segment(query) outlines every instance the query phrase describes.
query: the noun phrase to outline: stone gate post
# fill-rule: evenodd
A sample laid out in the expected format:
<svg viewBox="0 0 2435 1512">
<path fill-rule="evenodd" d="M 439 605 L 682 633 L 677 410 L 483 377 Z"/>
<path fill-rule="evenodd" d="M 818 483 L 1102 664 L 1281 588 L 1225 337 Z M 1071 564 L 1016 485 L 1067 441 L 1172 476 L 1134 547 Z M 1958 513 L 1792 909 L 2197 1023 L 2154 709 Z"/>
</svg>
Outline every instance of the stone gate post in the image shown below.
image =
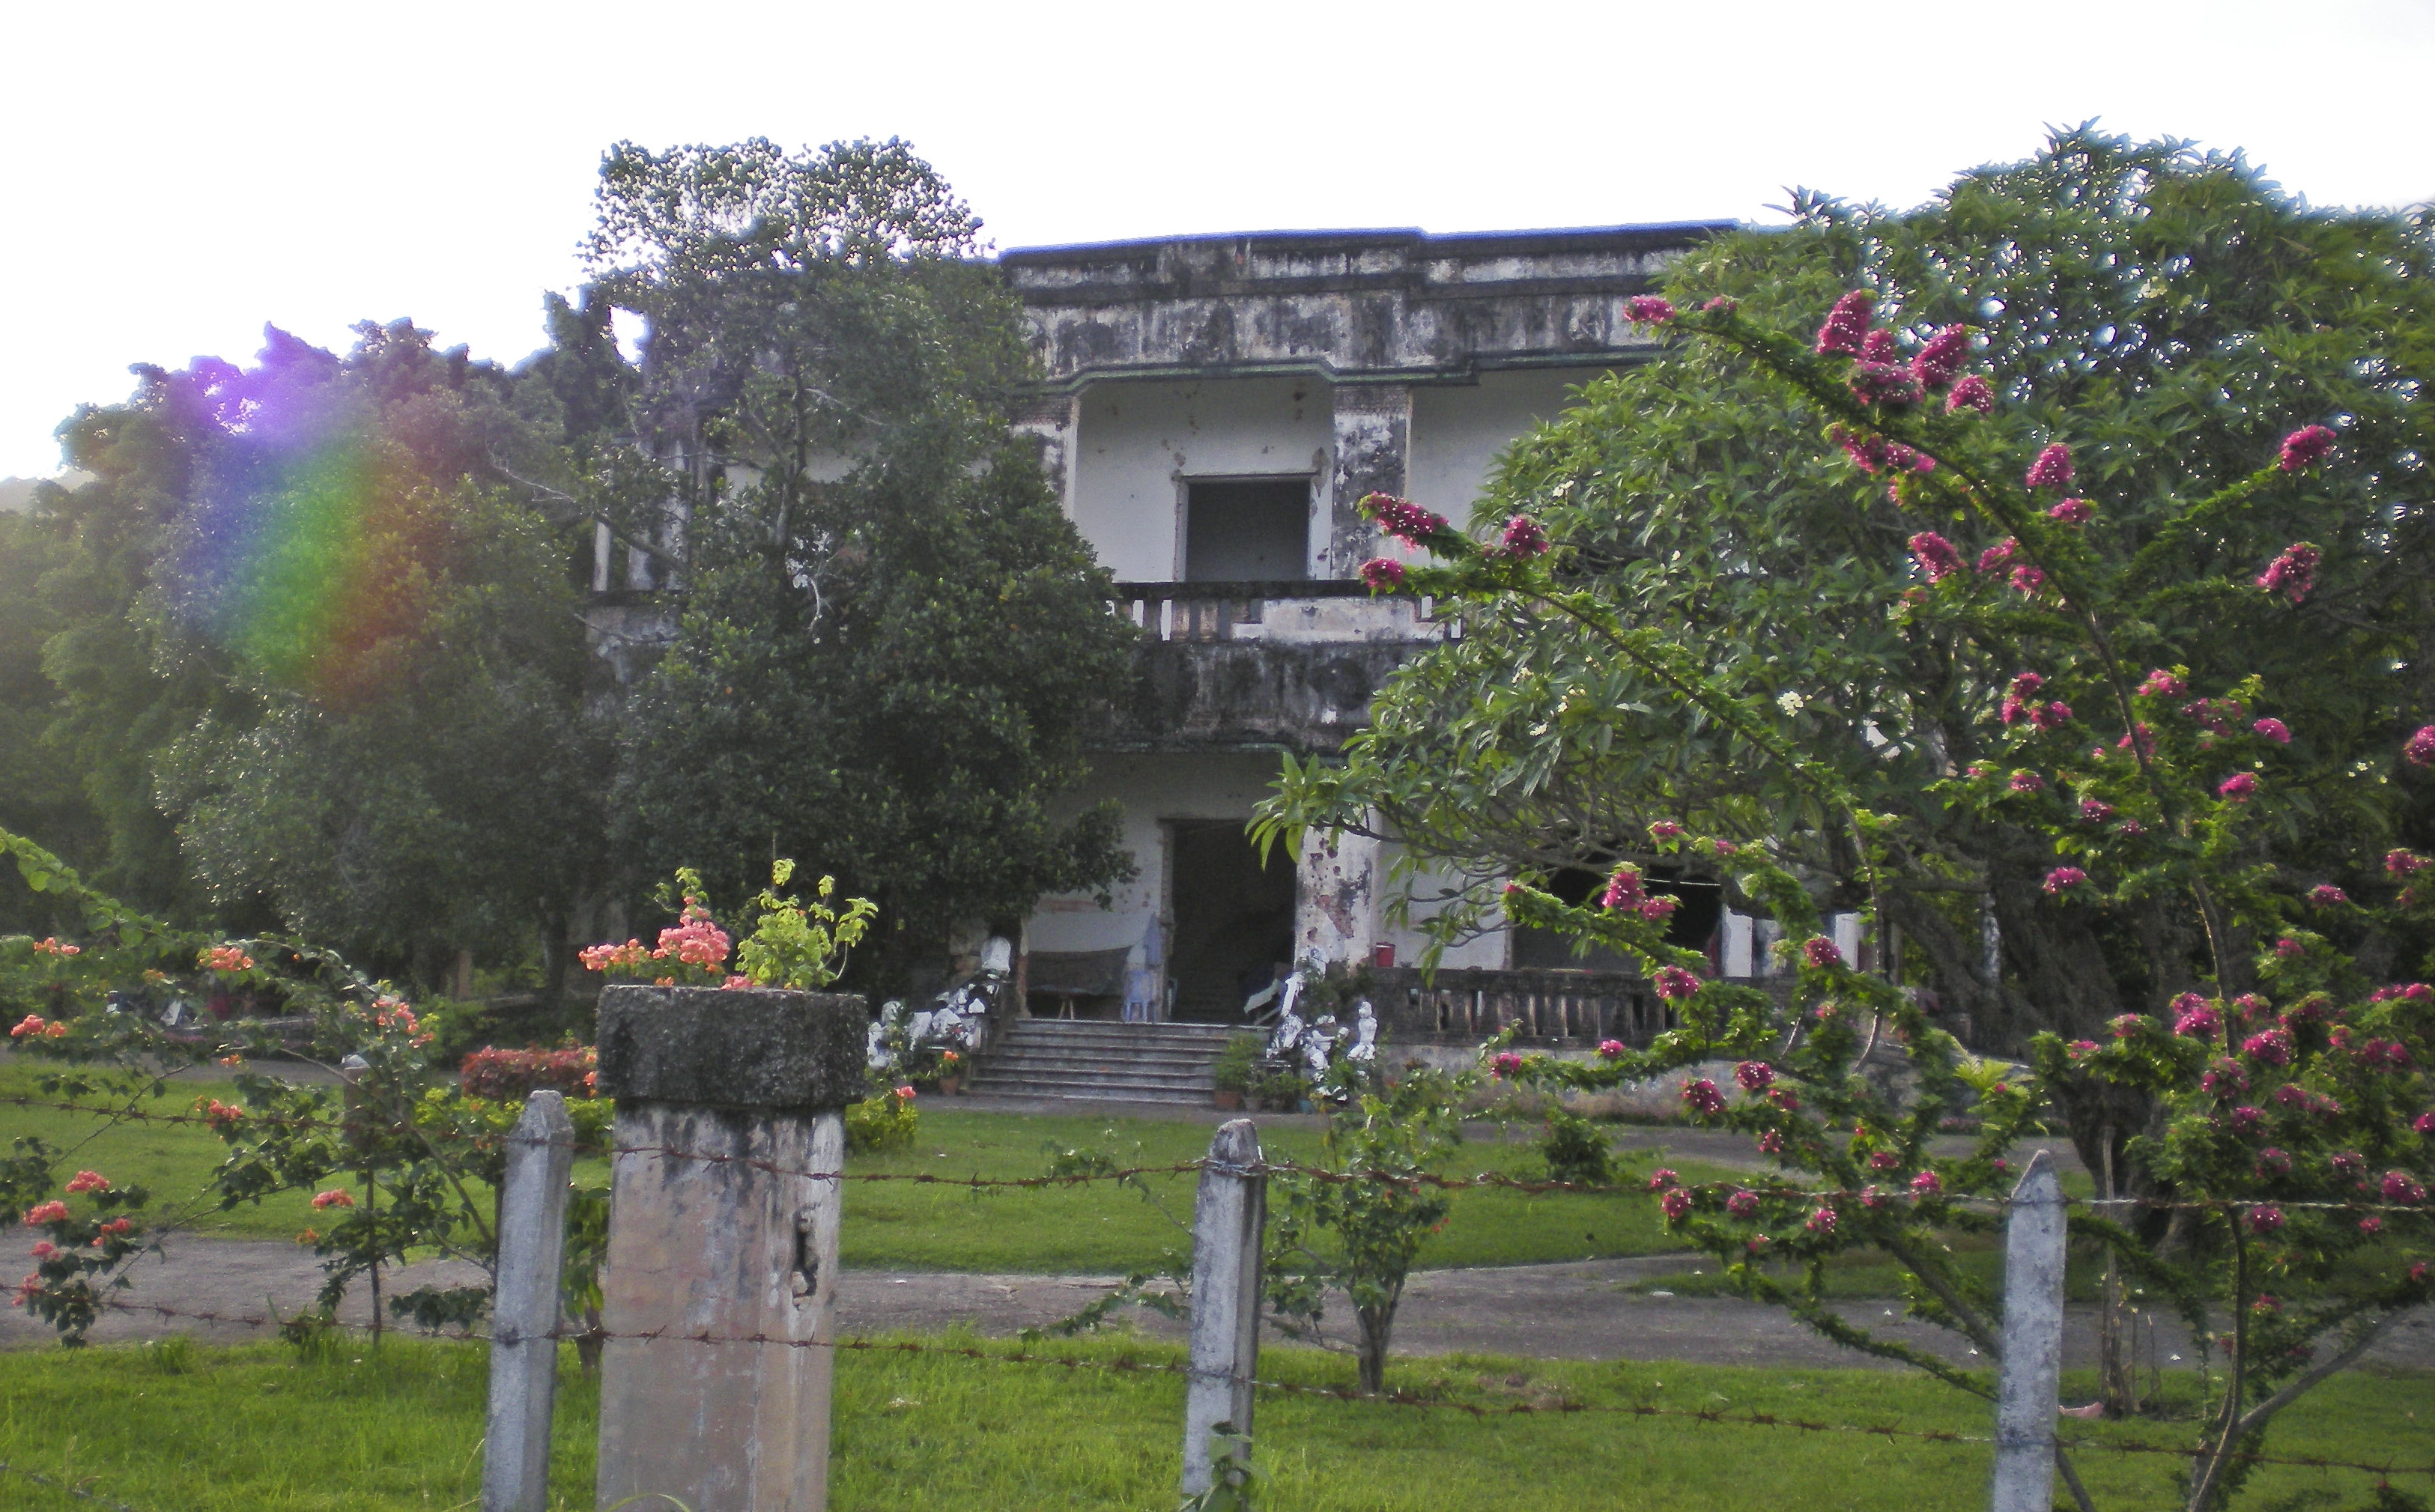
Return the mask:
<svg viewBox="0 0 2435 1512">
<path fill-rule="evenodd" d="M 863 1094 L 867 1010 L 860 997 L 786 991 L 610 986 L 600 996 L 598 1091 L 616 1099 L 611 1228 L 602 1281 L 603 1367 L 596 1505 L 688 1507 L 693 1512 L 821 1512 L 825 1500 L 841 1183 L 844 1106 Z"/>
</svg>

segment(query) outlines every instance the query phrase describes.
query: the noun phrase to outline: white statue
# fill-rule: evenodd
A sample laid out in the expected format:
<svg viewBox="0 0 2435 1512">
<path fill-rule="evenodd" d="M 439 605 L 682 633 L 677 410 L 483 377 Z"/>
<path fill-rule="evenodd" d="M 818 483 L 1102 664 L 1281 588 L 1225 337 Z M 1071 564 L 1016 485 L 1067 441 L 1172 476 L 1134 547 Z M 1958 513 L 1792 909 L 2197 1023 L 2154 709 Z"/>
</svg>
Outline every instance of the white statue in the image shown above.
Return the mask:
<svg viewBox="0 0 2435 1512">
<path fill-rule="evenodd" d="M 1303 1039 L 1302 1051 L 1307 1074 L 1314 1082 L 1324 1076 L 1329 1068 L 1333 1048 L 1338 1037 L 1338 1022 L 1331 1014 L 1321 1018 Z"/>
<path fill-rule="evenodd" d="M 1356 1021 L 1350 1046 L 1345 1052 L 1345 1057 L 1352 1062 L 1367 1064 L 1374 1060 L 1376 1053 L 1377 1021 L 1373 1006 L 1366 997 L 1356 1002 Z"/>
</svg>

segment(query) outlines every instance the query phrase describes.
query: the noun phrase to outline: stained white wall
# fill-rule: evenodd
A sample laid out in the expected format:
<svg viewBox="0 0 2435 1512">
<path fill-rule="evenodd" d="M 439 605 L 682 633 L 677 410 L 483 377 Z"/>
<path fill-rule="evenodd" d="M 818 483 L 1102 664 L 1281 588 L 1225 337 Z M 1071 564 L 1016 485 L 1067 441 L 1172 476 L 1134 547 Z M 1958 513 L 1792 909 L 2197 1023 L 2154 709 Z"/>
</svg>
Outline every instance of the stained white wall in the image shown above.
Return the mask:
<svg viewBox="0 0 2435 1512">
<path fill-rule="evenodd" d="M 1248 819 L 1279 772 L 1274 753 L 1237 753 L 1109 755 L 1097 758 L 1081 796 L 1091 803 L 1114 797 L 1124 808 L 1123 840 L 1139 868 L 1134 880 L 1114 890 L 1114 908 L 1103 911 L 1088 894 L 1054 895 L 1041 900 L 1027 928 L 1026 949 L 1054 952 L 1110 950 L 1140 944 L 1147 923 L 1162 910 L 1166 893 L 1166 858 L 1161 821 L 1171 819 Z"/>
<path fill-rule="evenodd" d="M 1397 885 L 1388 880 L 1404 851 L 1400 843 L 1390 842 L 1382 848 L 1379 884 L 1388 903 L 1401 891 L 1411 897 L 1410 926 L 1383 925 L 1379 938 L 1395 944 L 1398 966 L 1417 965 L 1429 941 L 1424 928 L 1425 920 L 1442 911 L 1442 905 L 1427 902 L 1434 896 L 1452 890 L 1458 880 L 1449 872 L 1443 873 L 1429 866 Z M 1485 922 L 1492 926 L 1488 931 L 1449 949 L 1438 963 L 1442 970 L 1467 969 L 1503 970 L 1509 965 L 1510 935 L 1501 927 L 1501 914 L 1493 913 Z"/>
<path fill-rule="evenodd" d="M 1464 524 L 1489 475 L 1498 453 L 1519 436 L 1573 404 L 1571 390 L 1599 375 L 1596 369 L 1528 369 L 1483 373 L 1476 386 L 1415 387 L 1407 480 L 1410 499 Z"/>
<path fill-rule="evenodd" d="M 1181 484 L 1188 478 L 1307 475 L 1329 471 L 1334 412 L 1330 387 L 1316 377 L 1265 377 L 1206 381 L 1103 382 L 1091 385 L 1079 397 L 1078 437 L 1072 462 L 1072 510 L 1077 528 L 1119 580 L 1169 581 L 1179 576 Z M 1324 546 L 1324 531 L 1313 531 L 1315 542 Z"/>
</svg>

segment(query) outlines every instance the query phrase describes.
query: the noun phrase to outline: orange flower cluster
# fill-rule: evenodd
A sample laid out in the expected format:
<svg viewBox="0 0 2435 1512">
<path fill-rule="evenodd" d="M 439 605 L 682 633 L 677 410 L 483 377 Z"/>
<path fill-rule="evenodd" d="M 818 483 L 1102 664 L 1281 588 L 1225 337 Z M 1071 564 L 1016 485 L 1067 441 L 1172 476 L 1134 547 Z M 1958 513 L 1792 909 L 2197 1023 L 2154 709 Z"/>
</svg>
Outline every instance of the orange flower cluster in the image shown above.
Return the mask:
<svg viewBox="0 0 2435 1512">
<path fill-rule="evenodd" d="M 257 963 L 239 946 L 216 946 L 205 950 L 199 957 L 199 965 L 216 971 L 233 972 L 252 970 Z"/>
<path fill-rule="evenodd" d="M 59 1039 L 66 1037 L 70 1031 L 68 1024 L 63 1022 L 46 1022 L 37 1015 L 29 1014 L 11 1028 L 10 1039 Z"/>
</svg>

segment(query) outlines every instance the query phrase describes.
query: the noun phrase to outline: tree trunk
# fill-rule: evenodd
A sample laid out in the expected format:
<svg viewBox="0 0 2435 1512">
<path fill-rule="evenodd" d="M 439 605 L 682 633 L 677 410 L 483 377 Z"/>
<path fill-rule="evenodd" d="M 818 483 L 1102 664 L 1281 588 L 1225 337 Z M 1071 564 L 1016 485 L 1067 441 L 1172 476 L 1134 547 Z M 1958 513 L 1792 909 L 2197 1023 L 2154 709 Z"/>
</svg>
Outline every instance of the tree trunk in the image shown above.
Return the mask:
<svg viewBox="0 0 2435 1512">
<path fill-rule="evenodd" d="M 1383 1392 L 1383 1380 L 1396 1308 L 1390 1303 L 1382 1307 L 1357 1307 L 1356 1311 L 1358 1332 L 1358 1371 L 1359 1388 L 1364 1395 L 1377 1396 Z"/>
</svg>

